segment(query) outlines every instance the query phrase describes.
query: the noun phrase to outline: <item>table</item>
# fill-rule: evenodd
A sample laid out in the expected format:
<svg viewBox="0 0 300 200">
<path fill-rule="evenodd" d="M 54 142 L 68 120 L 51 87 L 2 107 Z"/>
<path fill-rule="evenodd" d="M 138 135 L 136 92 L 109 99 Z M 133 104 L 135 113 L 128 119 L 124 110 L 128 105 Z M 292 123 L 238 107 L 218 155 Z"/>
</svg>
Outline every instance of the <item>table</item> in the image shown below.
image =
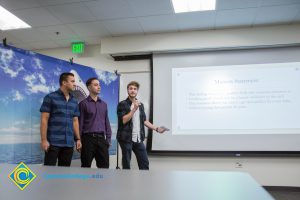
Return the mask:
<svg viewBox="0 0 300 200">
<path fill-rule="evenodd" d="M 152 170 L 148 171 L 126 170 L 101 169 L 53 167 L 37 165 L 27 165 L 38 176 L 22 191 L 8 178 L 8 174 L 18 165 L 4 164 L 0 164 L 0 199 L 27 200 L 72 200 L 76 199 L 85 200 L 93 199 L 106 200 L 204 200 L 274 200 L 249 174 L 241 172 L 207 171 L 164 171 Z"/>
</svg>

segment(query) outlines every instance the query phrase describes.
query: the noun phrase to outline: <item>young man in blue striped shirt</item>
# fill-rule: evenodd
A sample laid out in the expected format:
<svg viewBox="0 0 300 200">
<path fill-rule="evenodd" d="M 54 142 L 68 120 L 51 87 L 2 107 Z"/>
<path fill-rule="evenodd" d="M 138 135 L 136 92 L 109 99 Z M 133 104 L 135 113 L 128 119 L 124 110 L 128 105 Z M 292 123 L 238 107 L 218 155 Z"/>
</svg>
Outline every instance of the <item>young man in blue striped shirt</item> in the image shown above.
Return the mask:
<svg viewBox="0 0 300 200">
<path fill-rule="evenodd" d="M 58 160 L 58 166 L 70 166 L 72 158 L 73 153 L 74 141 L 74 137 L 76 141 L 76 149 L 80 152 L 81 144 L 79 130 L 79 125 L 78 118 L 80 114 L 77 100 L 69 93 L 74 90 L 75 86 L 75 79 L 73 73 L 61 73 L 59 81 L 60 85 L 60 89 L 45 96 L 42 105 L 40 109 L 41 115 L 41 123 L 40 127 L 41 137 L 41 147 L 45 152 L 44 165 L 55 166 Z"/>
</svg>

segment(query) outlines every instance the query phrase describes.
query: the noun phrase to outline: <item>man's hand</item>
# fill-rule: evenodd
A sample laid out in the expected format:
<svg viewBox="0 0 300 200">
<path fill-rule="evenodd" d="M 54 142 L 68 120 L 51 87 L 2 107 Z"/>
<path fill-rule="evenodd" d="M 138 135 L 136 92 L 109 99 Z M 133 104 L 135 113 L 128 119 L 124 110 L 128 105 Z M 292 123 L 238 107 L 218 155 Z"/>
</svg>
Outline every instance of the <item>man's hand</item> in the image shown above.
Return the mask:
<svg viewBox="0 0 300 200">
<path fill-rule="evenodd" d="M 133 102 L 134 106 L 133 110 L 135 111 L 139 108 L 140 102 L 137 100 L 136 100 Z"/>
<path fill-rule="evenodd" d="M 156 131 L 159 133 L 162 133 L 160 134 L 165 133 L 163 132 L 170 130 L 164 127 L 157 127 Z"/>
<path fill-rule="evenodd" d="M 130 121 L 130 118 L 131 120 L 134 114 L 137 110 L 141 104 L 138 100 L 137 101 L 136 99 L 132 101 L 133 107 L 131 111 L 122 117 L 122 121 L 124 125 L 125 124 Z"/>
<path fill-rule="evenodd" d="M 41 147 L 43 151 L 47 152 L 50 146 L 49 142 L 46 140 L 42 140 L 41 143 Z"/>
<path fill-rule="evenodd" d="M 81 145 L 81 140 L 77 140 L 76 143 L 76 150 L 79 152 L 81 152 L 82 144 Z"/>
</svg>

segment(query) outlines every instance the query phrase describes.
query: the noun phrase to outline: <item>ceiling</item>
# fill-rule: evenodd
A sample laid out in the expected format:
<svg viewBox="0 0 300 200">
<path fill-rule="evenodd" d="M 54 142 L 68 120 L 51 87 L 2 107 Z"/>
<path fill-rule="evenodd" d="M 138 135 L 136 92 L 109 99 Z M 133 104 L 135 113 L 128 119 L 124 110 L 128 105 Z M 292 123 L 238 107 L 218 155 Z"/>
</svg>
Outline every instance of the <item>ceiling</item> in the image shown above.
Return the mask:
<svg viewBox="0 0 300 200">
<path fill-rule="evenodd" d="M 22 48 L 31 50 L 51 48 L 68 47 L 74 41 L 85 41 L 86 44 L 99 44 L 101 38 L 119 36 L 133 34 L 144 34 L 187 31 L 194 30 L 202 30 L 219 29 L 237 27 L 249 27 L 274 24 L 291 24 L 300 22 L 300 0 L 217 0 L 217 10 L 210 11 L 174 14 L 170 0 L 64 0 L 0 0 L 0 5 L 7 9 L 33 27 L 34 28 L 28 29 L 5 31 L 0 31 L 0 39 L 6 37 L 9 44 Z"/>
</svg>

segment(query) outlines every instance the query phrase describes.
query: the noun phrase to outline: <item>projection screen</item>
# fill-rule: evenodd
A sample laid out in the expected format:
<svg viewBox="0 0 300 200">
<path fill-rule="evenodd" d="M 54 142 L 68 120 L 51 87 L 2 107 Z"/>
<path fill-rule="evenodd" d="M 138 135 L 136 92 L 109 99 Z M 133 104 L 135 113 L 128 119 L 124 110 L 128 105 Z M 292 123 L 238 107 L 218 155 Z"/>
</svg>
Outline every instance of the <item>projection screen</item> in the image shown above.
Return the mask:
<svg viewBox="0 0 300 200">
<path fill-rule="evenodd" d="M 161 152 L 274 152 L 296 152 L 300 150 L 300 47 L 282 47 L 259 49 L 181 53 L 155 54 L 153 58 L 153 116 L 154 124 L 165 126 L 171 130 L 163 134 L 153 133 L 151 150 Z"/>
</svg>

